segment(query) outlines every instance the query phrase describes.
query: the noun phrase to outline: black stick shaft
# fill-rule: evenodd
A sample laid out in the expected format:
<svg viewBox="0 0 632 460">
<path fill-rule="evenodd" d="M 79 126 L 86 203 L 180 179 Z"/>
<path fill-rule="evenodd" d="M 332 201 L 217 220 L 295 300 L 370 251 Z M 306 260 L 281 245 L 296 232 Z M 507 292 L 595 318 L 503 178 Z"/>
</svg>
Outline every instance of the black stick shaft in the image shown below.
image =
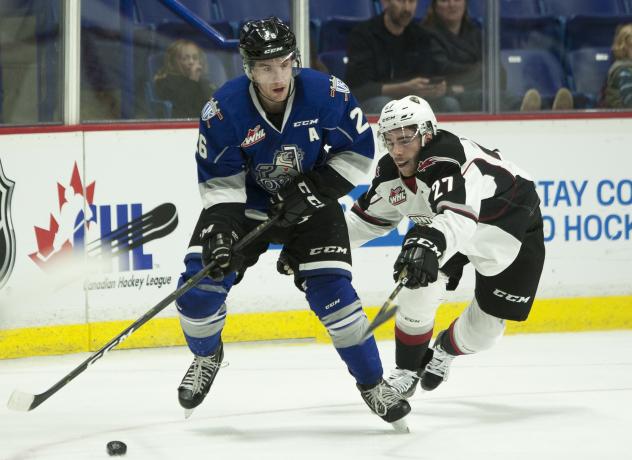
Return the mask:
<svg viewBox="0 0 632 460">
<path fill-rule="evenodd" d="M 162 300 L 100 349 L 94 353 L 59 381 L 43 393 L 36 395 L 28 409 L 31 410 L 37 407 L 75 378 L 111 350 L 121 343 L 148 321 L 185 293 L 191 289 L 203 279 L 214 266 L 214 262 L 211 262 L 190 278 L 185 283 Z M 239 251 L 259 236 L 277 220 L 273 217 L 260 224 L 236 243 L 233 247 L 234 252 Z"/>
<path fill-rule="evenodd" d="M 394 316 L 397 310 L 397 306 L 392 305 L 395 298 L 404 286 L 404 282 L 400 281 L 389 296 L 369 325 L 361 341 L 363 341 L 369 338 L 372 334 L 374 330 L 386 322 Z"/>
</svg>

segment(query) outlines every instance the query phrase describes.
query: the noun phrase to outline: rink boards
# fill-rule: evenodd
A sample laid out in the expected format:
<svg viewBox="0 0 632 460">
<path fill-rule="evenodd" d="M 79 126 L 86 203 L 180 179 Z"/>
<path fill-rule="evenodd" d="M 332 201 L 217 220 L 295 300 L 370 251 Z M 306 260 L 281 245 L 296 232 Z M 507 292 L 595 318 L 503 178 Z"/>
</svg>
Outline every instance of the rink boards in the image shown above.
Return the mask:
<svg viewBox="0 0 632 460">
<path fill-rule="evenodd" d="M 97 349 L 175 288 L 182 266 L 182 259 L 200 208 L 193 155 L 197 138 L 196 129 L 165 129 L 157 130 L 102 130 L 0 135 L 0 358 Z M 632 293 L 630 269 L 632 258 L 632 118 L 458 122 L 444 123 L 442 127 L 492 148 L 499 148 L 505 157 L 531 173 L 538 186 L 544 218 L 547 255 L 539 296 L 528 322 L 509 325 L 508 332 L 534 332 L 632 328 Z M 235 287 L 229 298 L 229 315 L 224 336 L 226 341 L 307 338 L 326 340 L 326 334 L 289 278 L 275 274 L 276 247 L 263 256 L 257 266 L 249 270 L 243 283 Z M 365 305 L 380 305 L 392 288 L 391 268 L 406 226 L 402 225 L 396 232 L 354 252 L 354 284 Z M 128 339 L 122 347 L 139 347 L 183 344 L 183 340 L 173 305 Z M 470 268 L 456 291 L 440 310 L 436 330 L 451 322 L 472 295 L 473 274 Z M 340 201 L 347 206 L 366 188 L 365 184 Z M 391 338 L 392 327 L 384 326 L 377 335 Z M 136 247 L 128 251 L 125 243 L 131 240 Z"/>
</svg>

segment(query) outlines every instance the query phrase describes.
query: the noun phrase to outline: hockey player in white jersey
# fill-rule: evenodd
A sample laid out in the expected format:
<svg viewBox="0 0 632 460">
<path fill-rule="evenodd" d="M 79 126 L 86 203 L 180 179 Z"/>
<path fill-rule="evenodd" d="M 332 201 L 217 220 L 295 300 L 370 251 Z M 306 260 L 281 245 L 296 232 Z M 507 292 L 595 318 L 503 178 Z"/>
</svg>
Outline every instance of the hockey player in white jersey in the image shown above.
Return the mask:
<svg viewBox="0 0 632 460">
<path fill-rule="evenodd" d="M 393 277 L 397 282 L 404 271 L 407 281 L 399 296 L 399 306 L 395 323 L 396 349 L 396 367 L 387 381 L 407 397 L 412 395 L 419 380 L 423 389 L 432 390 L 447 379 L 451 361 L 457 356 L 479 352 L 492 347 L 503 335 L 506 320 L 525 321 L 530 312 L 544 263 L 545 251 L 539 200 L 534 184 L 526 173 L 502 158 L 499 152 L 487 149 L 466 138 L 438 129 L 435 115 L 427 102 L 415 95 L 388 103 L 383 109 L 378 124 L 378 137 L 389 153 L 380 159 L 371 188 L 358 199 L 346 216 L 352 247 L 357 247 L 394 229 L 407 216 L 414 224 L 405 236 L 400 253 L 394 265 Z M 474 266 L 476 280 L 474 296 L 466 309 L 448 328 L 437 335 L 433 348 L 429 348 L 436 310 L 445 298 L 446 290 L 455 289 L 464 267 L 469 261 Z"/>
</svg>

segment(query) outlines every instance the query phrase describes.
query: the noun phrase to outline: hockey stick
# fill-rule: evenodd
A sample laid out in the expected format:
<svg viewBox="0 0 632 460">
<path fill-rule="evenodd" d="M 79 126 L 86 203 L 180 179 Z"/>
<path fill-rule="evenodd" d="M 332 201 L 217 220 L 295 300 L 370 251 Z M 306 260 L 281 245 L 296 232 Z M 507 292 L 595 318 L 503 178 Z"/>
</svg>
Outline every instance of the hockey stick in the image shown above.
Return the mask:
<svg viewBox="0 0 632 460">
<path fill-rule="evenodd" d="M 406 276 L 406 270 L 404 269 L 400 274 L 398 283 L 376 315 L 369 325 L 361 340 L 362 343 L 370 337 L 375 329 L 383 324 L 393 317 L 396 313 L 398 308 L 397 304 L 393 304 L 394 300 L 401 290 L 404 287 L 408 280 Z"/>
<path fill-rule="evenodd" d="M 125 340 L 143 325 L 177 299 L 191 289 L 202 280 L 215 265 L 214 261 L 207 265 L 178 288 L 162 300 L 100 349 L 89 357 L 63 378 L 43 393 L 35 395 L 17 390 L 13 392 L 7 404 L 9 409 L 21 411 L 29 411 L 37 407 L 110 351 Z M 240 251 L 258 237 L 276 221 L 276 216 L 260 224 L 241 239 L 233 247 L 233 252 Z"/>
</svg>

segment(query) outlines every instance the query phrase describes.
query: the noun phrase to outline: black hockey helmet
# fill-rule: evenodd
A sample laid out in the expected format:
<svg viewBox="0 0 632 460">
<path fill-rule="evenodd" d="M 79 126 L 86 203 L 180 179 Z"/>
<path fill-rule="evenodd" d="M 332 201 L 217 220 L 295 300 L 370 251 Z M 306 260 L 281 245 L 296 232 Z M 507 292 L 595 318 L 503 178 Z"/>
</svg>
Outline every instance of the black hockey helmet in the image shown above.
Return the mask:
<svg viewBox="0 0 632 460">
<path fill-rule="evenodd" d="M 239 50 L 243 60 L 245 73 L 252 79 L 249 71 L 253 61 L 269 59 L 280 57 L 291 57 L 297 61 L 297 66 L 300 67 L 300 59 L 297 47 L 295 34 L 291 31 L 290 27 L 277 17 L 272 16 L 266 19 L 247 21 L 242 27 L 240 33 L 239 46 Z"/>
</svg>

